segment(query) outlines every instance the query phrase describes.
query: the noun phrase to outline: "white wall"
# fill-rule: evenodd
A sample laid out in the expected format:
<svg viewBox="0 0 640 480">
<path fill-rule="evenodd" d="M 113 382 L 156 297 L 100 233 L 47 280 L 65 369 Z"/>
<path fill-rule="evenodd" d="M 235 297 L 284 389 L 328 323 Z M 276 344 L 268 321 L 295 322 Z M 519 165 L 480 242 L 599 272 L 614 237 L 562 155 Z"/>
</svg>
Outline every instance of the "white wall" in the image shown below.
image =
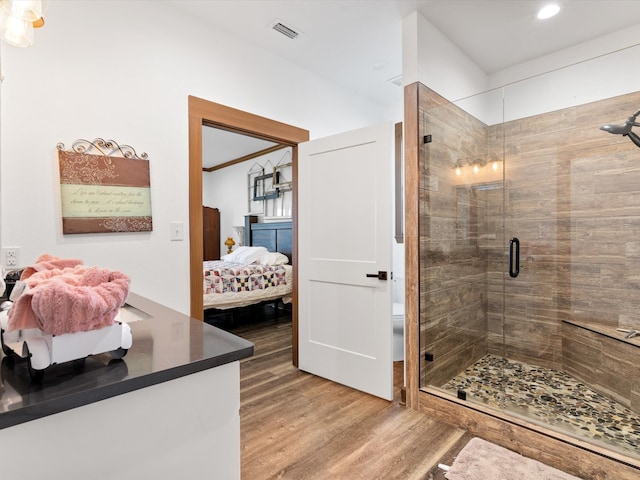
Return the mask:
<svg viewBox="0 0 640 480">
<path fill-rule="evenodd" d="M 88 264 L 122 270 L 132 276 L 132 290 L 184 313 L 189 311 L 188 176 L 188 154 L 187 95 L 193 95 L 309 130 L 313 139 L 390 119 L 380 107 L 305 70 L 230 37 L 162 2 L 136 1 L 69 0 L 49 3 L 45 27 L 35 32 L 35 46 L 25 50 L 3 44 L 0 49 L 4 79 L 0 93 L 1 134 L 0 169 L 0 246 L 19 246 L 22 264 L 30 264 L 43 252 L 82 259 Z M 63 142 L 68 148 L 75 139 L 109 138 L 149 153 L 154 231 L 149 233 L 85 235 L 61 235 L 56 143 Z M 185 222 L 185 242 L 170 242 L 169 222 Z"/>
<path fill-rule="evenodd" d="M 488 89 L 488 78 L 482 70 L 441 32 L 418 12 L 414 12 L 403 20 L 403 84 L 408 85 L 416 82 L 420 82 L 449 100 L 455 100 L 482 92 Z"/>
<path fill-rule="evenodd" d="M 513 66 L 497 72 L 489 76 L 489 88 L 499 87 L 562 68 L 592 59 L 636 45 L 640 44 L 640 25 L 636 25 L 562 50 L 557 52 Z M 633 82 L 630 78 L 620 78 L 624 82 Z"/>
<path fill-rule="evenodd" d="M 637 80 L 640 75 L 640 25 L 636 26 L 520 64 L 487 76 L 464 54 L 418 12 L 406 17 L 403 23 L 403 76 L 407 83 L 418 81 L 459 106 L 489 125 L 557 110 L 633 92 L 639 89 Z M 631 106 L 630 114 L 636 108 Z"/>
<path fill-rule="evenodd" d="M 584 104 L 633 92 L 640 90 L 638 79 L 640 75 L 640 44 L 577 63 L 546 73 L 507 85 L 504 90 L 504 120 L 509 121 Z M 603 119 L 603 123 L 621 122 L 625 119 Z M 629 105 L 629 115 L 640 108 L 638 105 Z"/>
</svg>

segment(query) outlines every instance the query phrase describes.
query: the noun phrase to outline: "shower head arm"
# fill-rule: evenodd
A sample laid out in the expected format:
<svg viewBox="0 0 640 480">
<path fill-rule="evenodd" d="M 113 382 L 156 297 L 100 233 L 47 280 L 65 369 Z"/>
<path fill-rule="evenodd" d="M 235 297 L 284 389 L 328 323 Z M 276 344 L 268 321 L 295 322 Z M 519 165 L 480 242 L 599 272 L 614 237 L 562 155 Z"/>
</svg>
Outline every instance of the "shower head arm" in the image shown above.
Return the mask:
<svg viewBox="0 0 640 480">
<path fill-rule="evenodd" d="M 630 131 L 626 136 L 628 136 L 636 146 L 640 147 L 640 137 L 635 133 Z"/>
<path fill-rule="evenodd" d="M 626 123 L 627 125 L 640 126 L 636 121 L 636 119 L 640 114 L 640 110 L 639 110 L 635 112 L 627 119 Z"/>
</svg>

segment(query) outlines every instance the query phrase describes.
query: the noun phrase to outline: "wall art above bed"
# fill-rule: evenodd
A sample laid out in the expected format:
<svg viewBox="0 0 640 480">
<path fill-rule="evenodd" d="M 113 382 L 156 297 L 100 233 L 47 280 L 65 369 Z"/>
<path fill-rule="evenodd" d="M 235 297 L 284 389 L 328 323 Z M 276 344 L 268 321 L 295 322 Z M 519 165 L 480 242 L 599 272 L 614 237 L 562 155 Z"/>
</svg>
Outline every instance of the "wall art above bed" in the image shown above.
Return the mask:
<svg viewBox="0 0 640 480">
<path fill-rule="evenodd" d="M 291 151 L 289 148 L 274 165 L 269 158 L 262 163 L 254 163 L 248 173 L 248 213 L 253 214 L 261 214 L 266 219 L 276 219 L 291 218 L 292 204 L 292 168 Z"/>
<path fill-rule="evenodd" d="M 92 141 L 76 140 L 68 151 L 61 142 L 57 145 L 59 161 L 61 204 L 63 234 L 130 232 L 152 231 L 152 222 L 149 163 L 146 152 L 138 155 L 132 147 L 127 145 L 118 145 L 115 141 L 98 138 Z"/>
</svg>

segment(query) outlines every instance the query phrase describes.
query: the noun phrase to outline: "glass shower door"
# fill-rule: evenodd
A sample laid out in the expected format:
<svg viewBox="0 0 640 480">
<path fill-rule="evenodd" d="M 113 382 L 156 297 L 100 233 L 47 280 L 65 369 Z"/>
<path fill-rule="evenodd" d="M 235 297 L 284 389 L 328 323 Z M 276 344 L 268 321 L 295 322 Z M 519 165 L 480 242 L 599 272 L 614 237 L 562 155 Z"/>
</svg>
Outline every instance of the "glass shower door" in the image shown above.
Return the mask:
<svg viewBox="0 0 640 480">
<path fill-rule="evenodd" d="M 502 373 L 503 339 L 504 274 L 507 263 L 504 254 L 504 203 L 502 107 L 502 90 L 497 90 L 458 102 L 450 103 L 425 87 L 422 97 L 420 127 L 426 138 L 420 156 L 422 178 L 420 196 L 420 294 L 421 386 L 434 389 L 465 400 L 502 408 L 503 377 Z M 486 394 L 489 382 L 493 386 L 490 396 Z"/>
</svg>

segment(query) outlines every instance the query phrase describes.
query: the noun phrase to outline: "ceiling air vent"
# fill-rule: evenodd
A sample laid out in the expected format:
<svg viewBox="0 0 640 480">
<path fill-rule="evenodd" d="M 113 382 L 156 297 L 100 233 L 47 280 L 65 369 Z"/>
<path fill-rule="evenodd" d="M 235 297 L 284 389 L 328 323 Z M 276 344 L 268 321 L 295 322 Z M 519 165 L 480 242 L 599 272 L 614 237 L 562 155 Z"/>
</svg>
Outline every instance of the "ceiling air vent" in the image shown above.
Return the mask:
<svg viewBox="0 0 640 480">
<path fill-rule="evenodd" d="M 276 21 L 272 26 L 273 29 L 291 39 L 295 39 L 299 34 L 298 32 L 291 27 L 286 25 L 280 21 Z"/>
</svg>

